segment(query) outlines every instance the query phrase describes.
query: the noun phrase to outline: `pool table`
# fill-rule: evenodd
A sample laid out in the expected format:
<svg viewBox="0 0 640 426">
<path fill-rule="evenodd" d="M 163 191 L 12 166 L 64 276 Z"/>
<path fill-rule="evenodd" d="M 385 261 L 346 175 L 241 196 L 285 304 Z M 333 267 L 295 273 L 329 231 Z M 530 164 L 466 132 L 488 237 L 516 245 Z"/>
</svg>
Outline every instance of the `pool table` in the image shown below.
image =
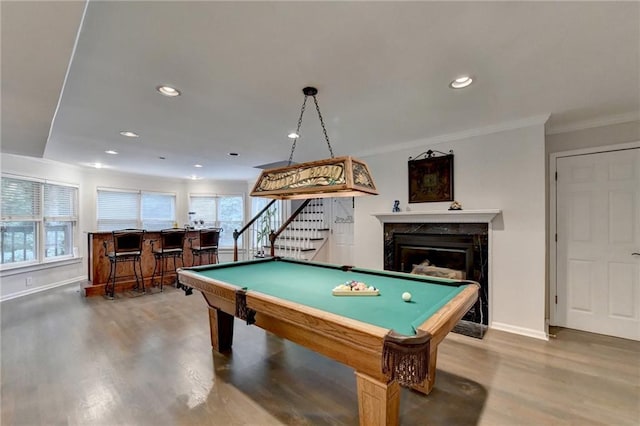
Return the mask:
<svg viewBox="0 0 640 426">
<path fill-rule="evenodd" d="M 387 271 L 381 271 L 275 257 L 247 261 L 178 269 L 179 284 L 189 295 L 194 288 L 200 291 L 208 304 L 212 347 L 222 353 L 232 346 L 234 317 L 238 317 L 273 333 L 354 368 L 356 376 L 360 425 L 393 425 L 399 422 L 399 385 L 409 386 L 428 395 L 435 380 L 437 346 L 477 300 L 479 285 L 475 282 L 444 279 Z M 362 282 L 379 290 L 378 296 L 333 296 L 332 289 L 340 284 L 353 281 Z M 412 294 L 408 303 L 401 297 L 406 291 Z"/>
</svg>

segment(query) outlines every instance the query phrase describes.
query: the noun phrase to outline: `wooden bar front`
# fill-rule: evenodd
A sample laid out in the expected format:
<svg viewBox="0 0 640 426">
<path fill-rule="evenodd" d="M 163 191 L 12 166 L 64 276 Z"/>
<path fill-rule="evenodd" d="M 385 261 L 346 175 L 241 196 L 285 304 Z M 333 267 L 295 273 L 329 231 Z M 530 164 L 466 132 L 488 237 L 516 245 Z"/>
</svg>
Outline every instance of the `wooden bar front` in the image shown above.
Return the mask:
<svg viewBox="0 0 640 426">
<path fill-rule="evenodd" d="M 87 234 L 88 254 L 88 283 L 84 288 L 86 297 L 105 294 L 105 286 L 108 279 L 111 266 L 104 247 L 103 242 L 107 242 L 108 251 L 113 250 L 112 232 L 91 232 Z M 141 261 L 145 287 L 150 286 L 155 264 L 154 256 L 152 252 L 151 241 L 155 240 L 154 244 L 156 248 L 160 246 L 160 231 L 149 231 L 145 233 Z M 117 264 L 117 272 L 116 293 L 131 289 L 135 284 L 135 278 L 130 261 Z M 184 266 L 192 266 L 193 257 L 190 248 L 189 238 L 196 239 L 199 231 L 187 231 L 184 246 Z M 173 272 L 173 260 L 167 259 L 167 271 L 164 276 L 164 285 L 169 285 L 175 282 L 176 276 Z M 159 270 L 156 274 L 155 281 L 159 283 L 160 278 Z M 203 263 L 208 260 L 208 256 L 203 256 Z M 177 268 L 183 266 L 178 259 Z"/>
</svg>

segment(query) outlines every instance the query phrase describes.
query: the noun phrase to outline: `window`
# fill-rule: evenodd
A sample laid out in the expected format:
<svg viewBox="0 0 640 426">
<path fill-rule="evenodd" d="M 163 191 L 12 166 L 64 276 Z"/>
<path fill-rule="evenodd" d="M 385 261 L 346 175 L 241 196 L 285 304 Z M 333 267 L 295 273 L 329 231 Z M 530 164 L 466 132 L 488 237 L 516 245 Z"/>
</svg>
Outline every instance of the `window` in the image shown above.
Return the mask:
<svg viewBox="0 0 640 426">
<path fill-rule="evenodd" d="M 142 200 L 141 216 L 143 229 L 152 230 L 157 230 L 171 228 L 176 221 L 175 208 L 175 195 L 168 194 L 143 192 L 141 196 Z"/>
<path fill-rule="evenodd" d="M 220 196 L 217 210 L 218 226 L 225 230 L 220 235 L 219 247 L 233 247 L 234 242 L 233 237 L 233 231 L 242 228 L 244 220 L 243 196 Z M 239 241 L 239 246 L 242 246 L 240 239 Z"/>
<path fill-rule="evenodd" d="M 66 186 L 44 183 L 44 236 L 45 258 L 51 258 L 73 254 L 73 226 L 77 218 L 77 188 Z"/>
<path fill-rule="evenodd" d="M 35 262 L 37 259 L 37 222 L 33 221 L 27 221 L 9 222 L 3 220 L 1 232 L 2 246 L 2 264 L 13 264 L 25 262 Z"/>
<path fill-rule="evenodd" d="M 176 196 L 172 194 L 153 192 L 130 191 L 99 188 L 97 194 L 97 230 L 102 231 L 110 231 L 129 228 L 142 228 L 150 231 L 163 229 L 172 227 L 176 220 L 175 210 Z"/>
<path fill-rule="evenodd" d="M 138 196 L 138 192 L 127 192 L 98 189 L 97 196 L 97 231 L 110 231 L 118 229 L 134 228 L 138 228 L 139 207 Z"/>
<path fill-rule="evenodd" d="M 78 191 L 77 187 L 26 178 L 2 175 L 1 237 L 2 265 L 15 266 L 72 257 L 77 219 Z"/>
<path fill-rule="evenodd" d="M 192 218 L 191 217 L 192 223 L 189 225 L 205 227 L 211 227 L 216 226 L 216 196 L 208 196 L 192 195 L 190 198 L 190 210 Z"/>
<path fill-rule="evenodd" d="M 220 235 L 219 248 L 232 248 L 234 243 L 233 236 L 233 231 L 242 227 L 244 222 L 244 197 L 241 195 L 218 195 L 192 194 L 190 197 L 190 212 L 193 212 L 192 217 L 192 225 L 199 227 L 219 227 L 224 230 Z M 238 242 L 240 247 L 242 244 L 242 238 Z"/>
</svg>

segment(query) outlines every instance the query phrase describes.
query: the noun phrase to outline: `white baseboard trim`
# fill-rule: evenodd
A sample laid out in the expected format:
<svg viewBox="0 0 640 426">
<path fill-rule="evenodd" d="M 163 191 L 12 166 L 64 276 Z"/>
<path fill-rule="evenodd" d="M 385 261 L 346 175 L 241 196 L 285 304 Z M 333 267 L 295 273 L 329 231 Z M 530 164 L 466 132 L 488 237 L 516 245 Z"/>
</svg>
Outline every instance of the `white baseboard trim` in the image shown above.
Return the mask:
<svg viewBox="0 0 640 426">
<path fill-rule="evenodd" d="M 13 299 L 36 293 L 58 287 L 86 280 L 86 275 L 81 276 L 54 283 L 27 289 L 18 292 L 5 295 L 0 297 L 0 302 L 2 302 Z"/>
<path fill-rule="evenodd" d="M 548 334 L 543 331 L 540 331 L 511 325 L 497 322 L 492 322 L 489 328 L 493 329 L 507 332 L 521 335 L 538 339 L 548 341 L 549 339 Z"/>
</svg>

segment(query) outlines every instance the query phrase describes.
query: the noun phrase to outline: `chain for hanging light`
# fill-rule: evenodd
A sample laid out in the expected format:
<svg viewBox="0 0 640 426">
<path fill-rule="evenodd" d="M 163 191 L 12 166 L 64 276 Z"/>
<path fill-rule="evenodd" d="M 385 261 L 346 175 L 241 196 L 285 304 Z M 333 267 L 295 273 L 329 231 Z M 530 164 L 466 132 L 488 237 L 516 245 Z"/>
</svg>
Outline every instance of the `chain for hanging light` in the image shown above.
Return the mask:
<svg viewBox="0 0 640 426">
<path fill-rule="evenodd" d="M 288 162 L 288 166 L 290 166 L 292 162 L 297 140 L 300 136 L 300 130 L 304 113 L 305 112 L 307 99 L 309 96 L 313 97 L 316 109 L 323 132 L 330 154 L 330 158 L 334 158 L 333 152 L 326 129 L 316 96 L 319 91 L 314 87 L 304 87 L 303 90 L 304 98 L 299 117 L 297 124 L 296 132 L 296 136 L 293 141 L 289 159 Z"/>
</svg>

